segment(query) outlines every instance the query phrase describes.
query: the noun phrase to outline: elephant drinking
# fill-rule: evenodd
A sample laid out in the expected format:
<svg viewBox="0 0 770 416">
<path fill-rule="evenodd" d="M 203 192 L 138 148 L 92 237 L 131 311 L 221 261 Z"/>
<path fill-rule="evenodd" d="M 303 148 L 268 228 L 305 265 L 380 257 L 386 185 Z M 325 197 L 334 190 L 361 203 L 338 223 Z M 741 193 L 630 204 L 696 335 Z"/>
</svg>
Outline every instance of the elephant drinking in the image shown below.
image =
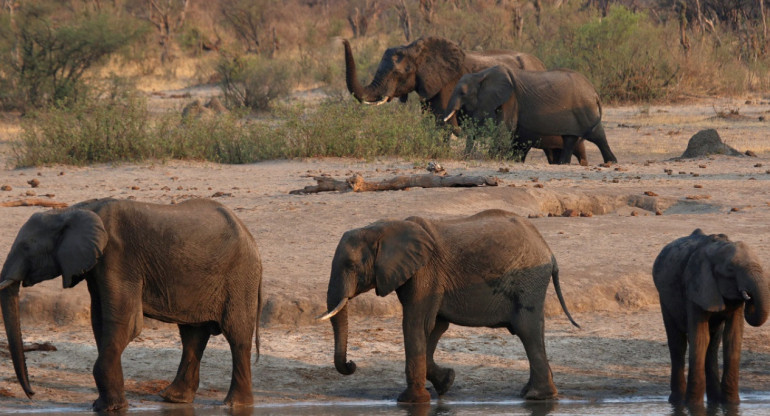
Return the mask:
<svg viewBox="0 0 770 416">
<path fill-rule="evenodd" d="M 487 210 L 466 218 L 443 220 L 433 220 L 415 217 L 394 221 L 381 221 L 344 233 L 338 245 L 333 259 L 327 295 L 328 312 L 322 319 L 331 318 L 335 339 L 334 364 L 341 374 L 352 374 L 357 366 L 347 359 L 348 315 L 347 302 L 352 298 L 373 288 L 380 297 L 396 291 L 403 308 L 403 329 L 406 360 L 405 367 L 407 387 L 398 397 L 398 402 L 411 403 L 430 402 L 430 395 L 425 387 L 426 379 L 431 382 L 439 395 L 444 394 L 454 382 L 454 369 L 437 366 L 433 357 L 439 339 L 451 323 L 466 326 L 503 327 L 522 340 L 530 365 L 529 379 L 521 393 L 528 399 L 550 399 L 557 395 L 544 345 L 544 305 L 547 286 L 552 279 L 561 306 L 574 325 L 561 293 L 557 263 L 546 242 L 530 222 L 512 213 L 500 210 Z"/>
<path fill-rule="evenodd" d="M 665 246 L 655 260 L 652 273 L 655 285 L 659 293 L 660 303 L 671 359 L 671 392 L 669 400 L 672 404 L 702 405 L 704 392 L 709 402 L 739 403 L 738 378 L 744 318 L 751 326 L 760 326 L 767 320 L 770 309 L 770 292 L 766 278 L 758 258 L 744 242 L 731 242 L 725 234 L 707 235 L 697 228 L 688 236 L 677 239 Z M 723 375 L 720 383 L 718 357 L 719 343 L 723 341 Z M 687 380 L 685 380 L 685 355 L 689 346 L 689 366 Z"/>
<path fill-rule="evenodd" d="M 17 377 L 27 395 L 32 397 L 22 345 L 19 310 L 20 285 L 30 286 L 61 275 L 64 289 L 70 288 L 85 280 L 91 297 L 91 321 L 98 352 L 93 373 L 99 396 L 93 404 L 94 411 L 115 410 L 127 407 L 125 395 L 121 356 L 128 343 L 141 333 L 144 316 L 178 325 L 183 347 L 182 357 L 175 379 L 160 395 L 169 402 L 191 402 L 198 388 L 200 359 L 211 335 L 223 334 L 230 345 L 232 356 L 232 380 L 224 403 L 232 405 L 252 403 L 250 355 L 252 342 L 256 342 L 258 355 L 258 329 L 261 301 L 261 260 L 255 240 L 242 222 L 227 208 L 211 200 L 191 200 L 174 205 L 158 205 L 127 200 L 99 199 L 82 202 L 66 209 L 57 209 L 32 215 L 19 231 L 0 273 L 0 299 L 9 347 Z"/>
</svg>

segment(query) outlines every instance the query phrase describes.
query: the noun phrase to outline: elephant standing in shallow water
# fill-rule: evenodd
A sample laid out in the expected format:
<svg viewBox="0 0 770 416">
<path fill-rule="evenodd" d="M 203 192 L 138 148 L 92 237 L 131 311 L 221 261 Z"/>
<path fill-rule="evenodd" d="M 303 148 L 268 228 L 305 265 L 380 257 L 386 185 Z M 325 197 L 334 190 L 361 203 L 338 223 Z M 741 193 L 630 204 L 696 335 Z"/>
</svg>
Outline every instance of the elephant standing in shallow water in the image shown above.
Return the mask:
<svg viewBox="0 0 770 416">
<path fill-rule="evenodd" d="M 740 358 L 744 318 L 751 326 L 760 326 L 767 320 L 770 309 L 770 293 L 767 280 L 757 257 L 745 243 L 730 241 L 725 234 L 707 235 L 697 228 L 688 236 L 677 239 L 665 246 L 655 260 L 652 273 L 655 285 L 658 291 L 671 359 L 671 394 L 668 400 L 673 404 L 701 405 L 705 391 L 709 402 L 737 403 L 740 399 L 738 389 Z M 724 372 L 720 383 L 718 357 L 719 345 L 723 340 Z M 685 380 L 685 355 L 689 346 L 689 367 L 687 380 Z"/>
<path fill-rule="evenodd" d="M 431 382 L 439 395 L 444 394 L 454 382 L 454 370 L 437 366 L 433 357 L 438 341 L 451 323 L 466 326 L 504 327 L 522 340 L 530 365 L 529 379 L 521 393 L 528 399 L 550 399 L 557 395 L 546 353 L 544 339 L 544 304 L 547 287 L 552 279 L 561 306 L 574 325 L 562 297 L 556 260 L 543 238 L 530 222 L 512 213 L 500 210 L 488 210 L 466 218 L 447 220 L 429 220 L 414 216 L 402 221 L 380 221 L 365 227 L 348 231 L 342 236 L 333 259 L 327 295 L 328 312 L 322 319 L 331 318 L 335 339 L 334 363 L 341 374 L 352 374 L 357 366 L 351 361 L 346 361 L 348 328 L 347 307 L 348 300 L 373 288 L 380 297 L 395 291 L 403 307 L 403 328 L 406 359 L 405 367 L 407 387 L 398 397 L 398 402 L 413 403 L 430 402 L 430 395 L 425 387 L 426 378 Z"/>
<path fill-rule="evenodd" d="M 0 273 L 0 299 L 9 347 L 17 377 L 28 397 L 34 394 L 30 387 L 22 344 L 19 311 L 19 287 L 33 285 L 62 275 L 65 290 L 85 280 L 91 297 L 91 321 L 98 352 L 93 374 L 99 394 L 93 405 L 94 410 L 116 410 L 126 407 L 121 357 L 126 345 L 142 331 L 143 316 L 178 324 L 183 346 L 182 358 L 175 379 L 161 394 L 166 401 L 191 403 L 198 388 L 200 359 L 211 335 L 223 334 L 231 346 L 233 365 L 231 384 L 224 403 L 232 405 L 252 403 L 250 355 L 253 340 L 259 353 L 258 328 L 260 315 L 262 265 L 256 242 L 244 225 L 229 209 L 211 200 L 191 200 L 174 205 L 157 205 L 126 200 L 100 199 L 79 203 L 69 208 L 34 214 L 20 229 Z"/>
</svg>

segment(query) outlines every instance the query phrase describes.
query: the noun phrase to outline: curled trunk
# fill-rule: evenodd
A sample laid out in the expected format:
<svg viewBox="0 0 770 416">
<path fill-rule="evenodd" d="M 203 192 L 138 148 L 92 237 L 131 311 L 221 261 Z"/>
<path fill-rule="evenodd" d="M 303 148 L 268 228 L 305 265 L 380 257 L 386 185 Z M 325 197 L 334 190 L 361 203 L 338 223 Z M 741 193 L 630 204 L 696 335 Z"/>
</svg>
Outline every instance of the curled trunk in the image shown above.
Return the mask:
<svg viewBox="0 0 770 416">
<path fill-rule="evenodd" d="M 17 379 L 21 385 L 27 397 L 31 398 L 34 393 L 31 388 L 29 381 L 23 347 L 22 336 L 20 326 L 19 301 L 19 293 L 20 283 L 15 283 L 0 292 L 0 303 L 2 307 L 2 312 L 9 348 Z"/>
<path fill-rule="evenodd" d="M 346 74 L 346 84 L 349 92 L 353 94 L 356 99 L 361 102 L 373 102 L 381 100 L 381 95 L 378 95 L 373 92 L 371 86 L 365 87 L 359 82 L 357 75 L 356 66 L 348 40 L 344 39 L 343 42 L 345 54 Z"/>
<path fill-rule="evenodd" d="M 757 327 L 765 323 L 770 313 L 770 290 L 764 277 L 759 272 L 758 277 L 753 275 L 746 280 L 747 284 L 745 289 L 751 298 L 745 302 L 744 317 L 746 321 L 750 325 Z"/>
<path fill-rule="evenodd" d="M 356 366 L 353 361 L 347 361 L 346 355 L 347 353 L 348 329 L 348 306 L 346 306 L 330 319 L 331 321 L 334 332 L 335 345 L 334 358 L 335 367 L 340 374 L 349 375 L 355 372 Z"/>
</svg>

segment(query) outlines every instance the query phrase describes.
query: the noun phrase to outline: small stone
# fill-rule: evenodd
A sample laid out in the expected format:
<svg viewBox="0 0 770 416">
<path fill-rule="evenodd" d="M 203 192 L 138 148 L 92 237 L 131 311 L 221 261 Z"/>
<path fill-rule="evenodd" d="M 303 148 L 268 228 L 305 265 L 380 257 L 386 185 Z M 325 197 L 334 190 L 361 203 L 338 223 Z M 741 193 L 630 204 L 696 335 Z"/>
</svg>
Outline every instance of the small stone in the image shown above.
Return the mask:
<svg viewBox="0 0 770 416">
<path fill-rule="evenodd" d="M 507 167 L 500 167 L 498 170 L 498 172 L 502 173 L 506 173 L 510 172 L 510 169 Z"/>
<path fill-rule="evenodd" d="M 700 167 L 698 168 L 704 169 L 708 166 L 707 165 L 702 164 L 698 165 Z"/>
<path fill-rule="evenodd" d="M 140 190 L 140 187 L 135 185 L 134 185 L 129 188 L 132 190 Z"/>
<path fill-rule="evenodd" d="M 36 193 L 34 191 L 30 190 L 29 190 L 25 192 L 25 195 L 28 196 L 36 196 Z"/>
<path fill-rule="evenodd" d="M 575 217 L 579 216 L 579 212 L 575 210 L 571 209 L 567 209 L 562 213 L 562 217 Z"/>
<path fill-rule="evenodd" d="M 758 163 L 753 166 L 755 167 L 762 167 L 763 165 L 762 163 Z"/>
<path fill-rule="evenodd" d="M 695 188 L 699 188 L 697 189 L 703 188 L 703 186 L 699 184 L 695 184 L 694 187 Z"/>
<path fill-rule="evenodd" d="M 652 191 L 645 191 L 644 194 L 648 196 L 652 196 L 654 197 L 659 196 L 658 194 Z"/>
<path fill-rule="evenodd" d="M 660 209 L 656 209 L 655 214 L 657 216 L 663 215 L 663 213 Z"/>
<path fill-rule="evenodd" d="M 541 183 L 537 183 L 533 186 L 536 188 L 544 188 L 544 185 Z"/>
<path fill-rule="evenodd" d="M 528 218 L 532 219 L 533 218 L 540 218 L 544 215 L 538 213 L 536 214 L 530 214 L 529 213 Z"/>
<path fill-rule="evenodd" d="M 9 185 L 2 185 L 1 187 L 0 185 L 0 190 L 5 191 L 11 191 L 13 188 Z"/>
<path fill-rule="evenodd" d="M 732 207 L 730 211 L 732 212 L 736 212 L 740 211 L 740 208 L 736 207 Z"/>
<path fill-rule="evenodd" d="M 639 215 L 637 211 L 633 210 L 630 214 L 632 216 L 637 216 Z"/>
<path fill-rule="evenodd" d="M 39 186 L 40 182 L 37 178 L 34 178 L 28 181 L 26 182 L 33 188 L 37 188 L 35 187 Z"/>
<path fill-rule="evenodd" d="M 753 157 L 757 157 L 756 153 L 750 150 L 747 150 L 745 153 L 746 156 Z"/>
<path fill-rule="evenodd" d="M 590 212 L 581 212 L 580 215 L 580 217 L 591 217 L 594 215 Z"/>
</svg>

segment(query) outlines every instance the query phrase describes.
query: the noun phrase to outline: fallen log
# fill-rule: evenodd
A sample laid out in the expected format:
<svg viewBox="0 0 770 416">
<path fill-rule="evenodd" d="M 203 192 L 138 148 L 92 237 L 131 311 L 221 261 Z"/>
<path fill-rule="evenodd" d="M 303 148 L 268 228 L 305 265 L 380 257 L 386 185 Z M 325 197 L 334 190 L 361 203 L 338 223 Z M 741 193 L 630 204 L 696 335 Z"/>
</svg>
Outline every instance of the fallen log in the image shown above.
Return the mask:
<svg viewBox="0 0 770 416">
<path fill-rule="evenodd" d="M 68 206 L 68 203 L 59 202 L 48 200 L 33 198 L 4 202 L 0 203 L 0 207 L 19 207 L 38 206 L 54 208 L 64 208 Z"/>
<path fill-rule="evenodd" d="M 443 187 L 497 186 L 499 180 L 495 177 L 473 176 L 454 175 L 450 176 L 440 176 L 432 174 L 424 174 L 404 176 L 398 176 L 380 181 L 368 182 L 360 175 L 356 174 L 344 180 L 339 180 L 329 177 L 322 176 L 312 178 L 317 181 L 317 185 L 307 186 L 302 189 L 290 191 L 290 194 L 304 194 L 324 192 L 346 192 L 350 191 L 357 192 L 401 190 L 414 187 L 426 188 Z"/>
</svg>

